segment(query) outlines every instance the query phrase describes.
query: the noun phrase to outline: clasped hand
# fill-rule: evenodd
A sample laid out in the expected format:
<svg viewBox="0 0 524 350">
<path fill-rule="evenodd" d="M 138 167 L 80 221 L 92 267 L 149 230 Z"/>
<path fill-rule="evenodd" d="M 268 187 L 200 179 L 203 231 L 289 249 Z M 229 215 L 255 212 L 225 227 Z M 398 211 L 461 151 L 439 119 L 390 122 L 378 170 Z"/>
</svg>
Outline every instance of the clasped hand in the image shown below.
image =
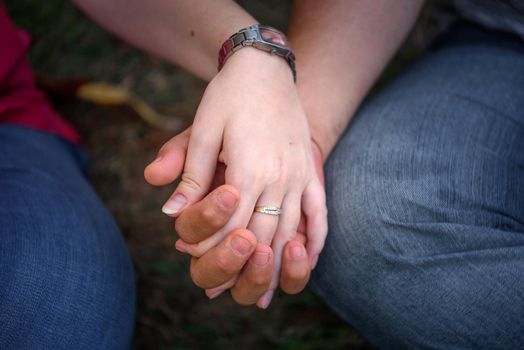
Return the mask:
<svg viewBox="0 0 524 350">
<path fill-rule="evenodd" d="M 177 243 L 177 248 L 192 255 L 191 276 L 198 286 L 207 289 L 208 296 L 213 297 L 230 287 L 234 299 L 241 304 L 255 304 L 263 308 L 269 306 L 274 290 L 280 285 L 286 293 L 297 293 L 304 287 L 323 247 L 327 231 L 325 196 L 322 179 L 320 154 L 312 141 L 305 113 L 300 102 L 289 68 L 284 60 L 253 48 L 246 48 L 235 53 L 209 84 L 203 96 L 191 128 L 176 136 L 161 148 L 158 158 L 145 169 L 146 180 L 154 185 L 166 185 L 180 177 L 180 183 L 163 208 L 164 213 L 177 218 L 176 229 L 181 239 Z M 281 207 L 281 215 L 277 216 L 254 212 L 256 206 Z"/>
</svg>

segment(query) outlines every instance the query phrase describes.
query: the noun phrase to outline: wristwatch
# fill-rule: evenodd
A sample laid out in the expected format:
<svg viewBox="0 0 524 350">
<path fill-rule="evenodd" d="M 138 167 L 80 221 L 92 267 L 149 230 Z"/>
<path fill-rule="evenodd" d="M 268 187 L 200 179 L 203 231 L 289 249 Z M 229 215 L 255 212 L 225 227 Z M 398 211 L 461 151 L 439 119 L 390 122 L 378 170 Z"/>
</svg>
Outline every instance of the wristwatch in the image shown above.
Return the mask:
<svg viewBox="0 0 524 350">
<path fill-rule="evenodd" d="M 223 44 L 219 52 L 218 63 L 218 70 L 220 71 L 226 61 L 233 53 L 242 48 L 247 46 L 251 46 L 256 48 L 284 58 L 288 63 L 292 71 L 294 80 L 296 83 L 295 56 L 291 49 L 289 48 L 287 38 L 283 33 L 272 27 L 264 25 L 256 24 L 240 30 L 227 39 Z"/>
</svg>

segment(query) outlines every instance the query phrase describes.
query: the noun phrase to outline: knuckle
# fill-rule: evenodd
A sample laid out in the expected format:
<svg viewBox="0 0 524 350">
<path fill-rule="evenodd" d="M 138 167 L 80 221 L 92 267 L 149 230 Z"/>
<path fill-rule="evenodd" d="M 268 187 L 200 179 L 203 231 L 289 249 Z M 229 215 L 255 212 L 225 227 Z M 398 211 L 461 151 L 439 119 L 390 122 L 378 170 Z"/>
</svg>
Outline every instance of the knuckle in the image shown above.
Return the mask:
<svg viewBox="0 0 524 350">
<path fill-rule="evenodd" d="M 270 159 L 268 160 L 261 160 L 254 164 L 244 167 L 249 170 L 243 172 L 241 176 L 249 181 L 244 184 L 252 186 L 252 184 L 277 185 L 282 185 L 286 183 L 288 178 L 288 172 L 287 167 L 285 163 L 277 159 L 277 160 Z"/>
<path fill-rule="evenodd" d="M 278 171 L 278 175 L 277 173 L 275 184 L 282 187 L 287 185 L 287 184 L 289 181 L 289 177 L 290 173 L 287 165 L 282 165 Z"/>
<path fill-rule="evenodd" d="M 260 175 L 254 170 L 252 166 L 246 165 L 241 166 L 228 168 L 226 172 L 227 183 L 231 184 L 239 190 L 251 188 L 259 183 L 259 179 Z"/>
<path fill-rule="evenodd" d="M 226 182 L 240 190 L 244 188 L 244 184 L 245 180 L 243 175 L 238 172 L 233 170 L 234 171 L 226 171 Z"/>
<path fill-rule="evenodd" d="M 219 226 L 221 222 L 219 212 L 213 207 L 209 207 L 204 209 L 203 209 L 201 213 L 201 223 L 207 226 L 211 226 L 213 228 Z"/>
<path fill-rule="evenodd" d="M 302 183 L 306 181 L 307 175 L 306 169 L 302 168 L 303 167 L 298 167 L 296 171 L 294 172 L 294 176 L 297 180 L 298 183 Z"/>
<path fill-rule="evenodd" d="M 230 257 L 225 254 L 217 254 L 216 258 L 215 259 L 215 264 L 217 269 L 219 273 L 226 275 L 232 275 L 237 272 L 237 269 L 235 265 L 234 261 L 232 261 Z"/>
<path fill-rule="evenodd" d="M 308 165 L 309 163 L 306 156 L 305 155 L 301 155 L 290 164 L 291 165 L 291 169 L 293 169 L 293 177 L 299 179 L 305 179 L 307 176 L 309 172 L 310 166 Z"/>
<path fill-rule="evenodd" d="M 186 172 L 184 172 L 181 177 L 181 184 L 182 184 L 191 189 L 195 191 L 201 191 L 203 187 L 201 183 L 198 181 L 194 175 Z"/>
<path fill-rule="evenodd" d="M 264 287 L 268 287 L 271 281 L 268 277 L 258 273 L 252 273 L 245 277 L 249 285 L 254 288 L 258 290 Z"/>
<path fill-rule="evenodd" d="M 266 183 L 268 178 L 270 177 L 270 170 L 266 168 L 265 167 L 265 171 L 259 170 L 251 170 L 247 172 L 246 173 L 246 178 L 249 179 L 248 185 L 255 184 L 259 184 Z"/>
<path fill-rule="evenodd" d="M 210 207 L 206 207 L 208 208 L 204 208 L 201 212 L 201 219 L 206 222 L 209 222 L 213 220 L 216 214 L 214 208 Z"/>
</svg>

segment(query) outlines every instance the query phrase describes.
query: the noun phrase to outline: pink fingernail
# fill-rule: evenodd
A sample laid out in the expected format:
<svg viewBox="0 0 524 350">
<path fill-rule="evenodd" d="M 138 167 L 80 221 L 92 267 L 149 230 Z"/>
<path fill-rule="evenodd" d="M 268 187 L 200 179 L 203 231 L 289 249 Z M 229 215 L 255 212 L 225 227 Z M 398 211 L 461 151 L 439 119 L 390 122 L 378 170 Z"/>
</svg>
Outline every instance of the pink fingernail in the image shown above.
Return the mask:
<svg viewBox="0 0 524 350">
<path fill-rule="evenodd" d="M 188 253 L 188 252 L 180 241 L 178 241 L 175 243 L 175 247 L 179 252 L 184 253 Z"/>
<path fill-rule="evenodd" d="M 175 214 L 181 210 L 185 205 L 187 202 L 187 200 L 185 196 L 179 193 L 170 198 L 167 202 L 166 202 L 162 208 L 162 212 L 167 215 L 171 215 Z"/>
<path fill-rule="evenodd" d="M 210 289 L 205 291 L 206 296 L 211 300 L 217 297 L 222 294 L 225 290 L 217 289 L 218 290 Z"/>
<path fill-rule="evenodd" d="M 272 299 L 274 292 L 274 290 L 268 290 L 257 303 L 257 306 L 262 309 L 266 309 L 269 305 Z"/>
</svg>

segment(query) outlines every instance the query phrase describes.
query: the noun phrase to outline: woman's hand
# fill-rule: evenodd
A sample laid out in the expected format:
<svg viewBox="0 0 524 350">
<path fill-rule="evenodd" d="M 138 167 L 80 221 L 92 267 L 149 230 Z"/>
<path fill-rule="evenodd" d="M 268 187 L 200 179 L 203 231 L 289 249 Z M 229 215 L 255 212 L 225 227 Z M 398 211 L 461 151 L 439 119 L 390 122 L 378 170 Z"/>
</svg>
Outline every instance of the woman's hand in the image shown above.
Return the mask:
<svg viewBox="0 0 524 350">
<path fill-rule="evenodd" d="M 165 213 L 175 216 L 186 206 L 203 198 L 209 192 L 218 160 L 226 165 L 225 182 L 240 190 L 240 203 L 236 212 L 226 226 L 215 235 L 194 245 L 183 245 L 183 249 L 195 256 L 199 256 L 218 243 L 233 229 L 246 227 L 255 233 L 259 242 L 271 245 L 274 251 L 275 261 L 271 290 L 277 287 L 283 245 L 295 237 L 302 208 L 308 224 L 307 251 L 312 266 L 323 246 L 327 228 L 324 190 L 315 170 L 311 148 L 308 124 L 299 100 L 289 67 L 283 59 L 252 48 L 246 48 L 235 53 L 208 86 L 198 109 L 190 135 L 186 161 L 180 184 L 164 207 Z M 282 209 L 280 217 L 253 212 L 255 206 L 276 206 Z"/>
</svg>

